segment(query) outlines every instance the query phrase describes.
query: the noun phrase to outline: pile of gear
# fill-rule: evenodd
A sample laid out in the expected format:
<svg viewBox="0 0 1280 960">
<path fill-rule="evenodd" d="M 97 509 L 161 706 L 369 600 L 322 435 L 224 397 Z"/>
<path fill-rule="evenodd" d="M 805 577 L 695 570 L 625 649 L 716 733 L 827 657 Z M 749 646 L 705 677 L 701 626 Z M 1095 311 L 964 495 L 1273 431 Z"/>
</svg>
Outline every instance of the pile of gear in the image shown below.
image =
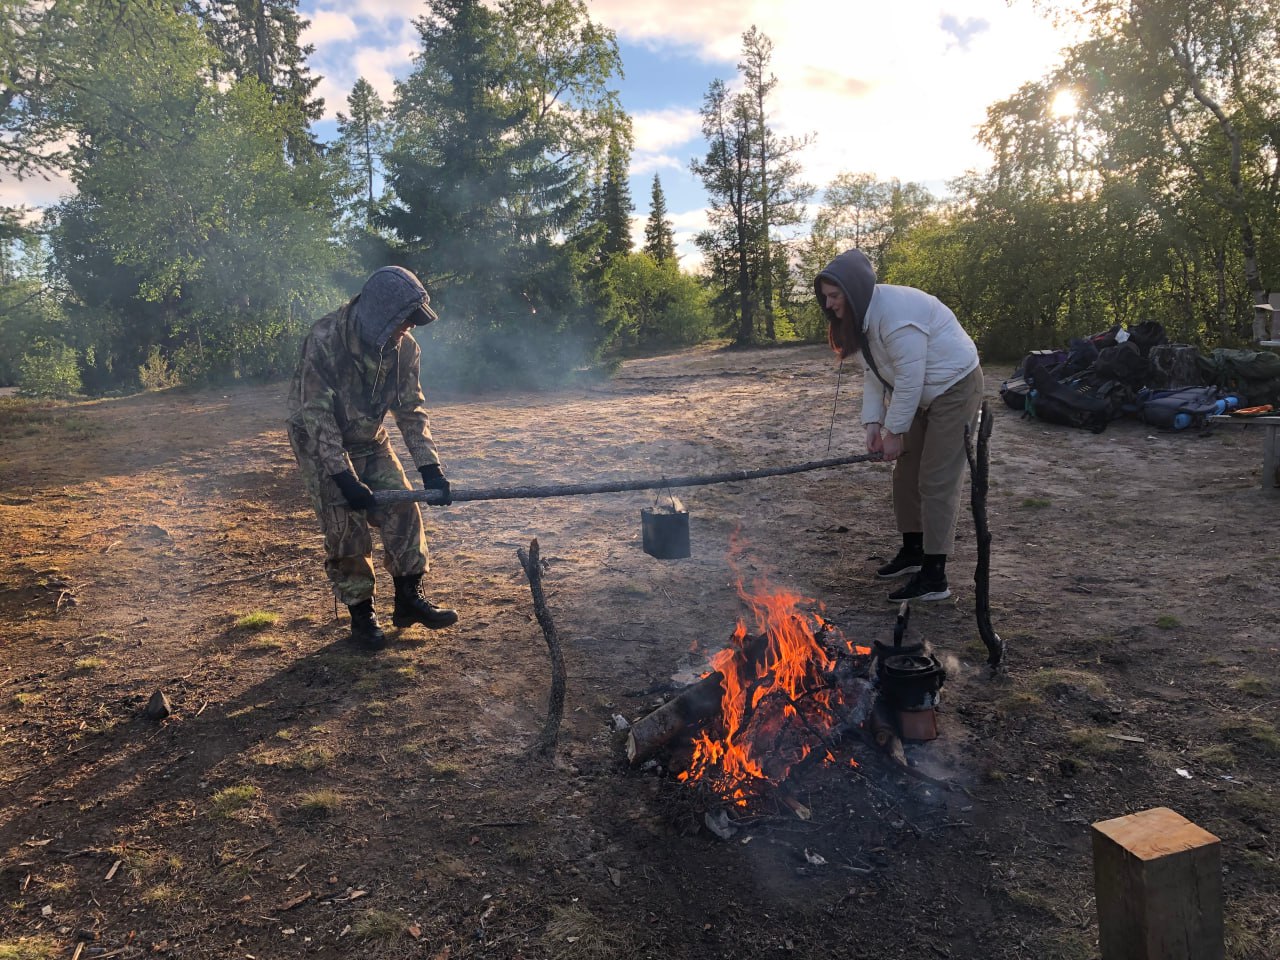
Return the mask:
<svg viewBox="0 0 1280 960">
<path fill-rule="evenodd" d="M 1280 403 L 1280 354 L 1265 351 L 1219 348 L 1204 356 L 1194 346 L 1169 343 L 1161 323 L 1146 320 L 1129 330 L 1118 324 L 1098 334 L 1070 340 L 1067 349 L 1036 350 L 1029 354 L 999 389 L 1004 403 L 1028 417 L 1101 433 L 1112 420 L 1131 416 L 1158 428 L 1180 430 L 1203 425 L 1209 416 L 1226 413 L 1272 413 Z"/>
</svg>

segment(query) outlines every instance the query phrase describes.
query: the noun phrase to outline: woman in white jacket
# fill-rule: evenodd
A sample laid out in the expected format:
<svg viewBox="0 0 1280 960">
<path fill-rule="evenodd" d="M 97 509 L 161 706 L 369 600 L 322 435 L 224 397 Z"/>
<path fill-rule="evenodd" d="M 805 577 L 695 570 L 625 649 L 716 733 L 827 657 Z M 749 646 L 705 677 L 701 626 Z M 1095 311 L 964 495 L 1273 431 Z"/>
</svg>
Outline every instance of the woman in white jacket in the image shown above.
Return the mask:
<svg viewBox="0 0 1280 960">
<path fill-rule="evenodd" d="M 951 311 L 935 297 L 917 289 L 877 283 L 873 266 L 863 252 L 853 249 L 838 255 L 815 279 L 815 293 L 829 323 L 829 343 L 841 359 L 860 353 L 864 368 L 862 415 L 868 450 L 894 462 L 891 498 L 903 545 L 895 557 L 876 571 L 882 579 L 912 575 L 905 586 L 889 594 L 890 601 L 944 599 L 950 596 L 945 569 L 947 555 L 951 552 L 966 462 L 964 450 L 964 428 L 975 423 L 985 385 L 975 345 Z"/>
</svg>

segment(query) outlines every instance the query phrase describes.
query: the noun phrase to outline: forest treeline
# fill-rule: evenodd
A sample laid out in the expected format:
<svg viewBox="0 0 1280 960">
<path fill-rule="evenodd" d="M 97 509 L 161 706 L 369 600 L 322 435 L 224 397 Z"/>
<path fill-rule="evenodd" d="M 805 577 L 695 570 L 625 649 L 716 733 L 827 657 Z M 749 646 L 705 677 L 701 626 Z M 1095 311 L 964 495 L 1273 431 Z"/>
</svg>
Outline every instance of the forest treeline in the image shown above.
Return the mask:
<svg viewBox="0 0 1280 960">
<path fill-rule="evenodd" d="M 632 129 L 615 87 L 624 67 L 613 32 L 592 20 L 585 0 L 425 0 L 412 69 L 387 103 L 361 78 L 340 108 L 336 138 L 322 143 L 313 129 L 324 112 L 295 0 L 0 0 L 0 162 L 12 177 L 62 173 L 76 190 L 48 210 L 0 210 L 0 383 L 40 394 L 96 393 L 288 372 L 309 323 L 350 296 L 373 267 L 398 262 L 420 274 L 445 320 L 423 332 L 430 375 L 481 384 L 550 382 L 628 354 L 726 337 L 739 344 L 821 338 L 825 328 L 812 297 L 812 276 L 833 254 L 854 244 L 869 252 L 883 280 L 923 287 L 952 305 L 989 358 L 1005 358 L 1115 324 L 1159 319 L 1174 339 L 1206 346 L 1247 342 L 1253 309 L 1276 284 L 1280 190 L 1279 0 L 1093 0 L 1087 4 L 1041 0 L 1041 11 L 1080 27 L 1060 64 L 990 107 L 977 136 L 992 154 L 991 168 L 957 177 L 939 197 L 921 185 L 849 171 L 817 189 L 802 178 L 804 152 L 822 148 L 818 135 L 783 137 L 774 132 L 772 42 L 754 27 L 744 34 L 736 76 L 711 83 L 701 105 L 704 148 L 689 163 L 708 195 L 708 226 L 694 238 L 702 263 L 682 269 L 660 179 L 638 204 L 628 188 Z M 902 124 L 866 136 L 931 142 L 902 103 Z M 647 206 L 643 243 L 632 243 L 632 217 Z M 854 99 L 838 123 L 859 124 Z"/>
</svg>

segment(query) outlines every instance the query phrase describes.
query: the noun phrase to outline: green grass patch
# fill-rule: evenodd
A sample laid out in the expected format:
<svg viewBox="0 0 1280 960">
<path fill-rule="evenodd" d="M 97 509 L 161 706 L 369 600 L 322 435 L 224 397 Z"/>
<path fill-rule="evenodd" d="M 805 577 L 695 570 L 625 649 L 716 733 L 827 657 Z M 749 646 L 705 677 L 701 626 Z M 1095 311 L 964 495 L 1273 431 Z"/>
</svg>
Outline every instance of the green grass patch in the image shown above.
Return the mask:
<svg viewBox="0 0 1280 960">
<path fill-rule="evenodd" d="M 1051 506 L 1051 500 L 1044 498 L 1026 498 L 1021 501 L 1021 507 L 1032 509 L 1042 509 Z"/>
<path fill-rule="evenodd" d="M 225 788 L 217 792 L 212 796 L 211 801 L 214 815 L 221 818 L 229 817 L 233 814 L 248 807 L 261 796 L 261 792 L 258 787 L 247 784 L 242 784 Z"/>
<path fill-rule="evenodd" d="M 1226 744 L 1214 744 L 1196 751 L 1194 755 L 1199 761 L 1207 765 L 1223 768 L 1233 768 L 1238 764 L 1238 759 L 1232 748 Z"/>
<path fill-rule="evenodd" d="M 331 765 L 334 757 L 333 753 L 329 748 L 321 746 L 314 746 L 301 749 L 287 758 L 283 765 L 288 769 L 300 770 L 308 772 L 312 772 L 323 769 Z"/>
<path fill-rule="evenodd" d="M 1181 627 L 1183 623 L 1175 616 L 1166 614 L 1160 616 L 1156 619 L 1155 624 L 1158 628 L 1166 630 L 1175 629 Z"/>
<path fill-rule="evenodd" d="M 398 940 L 407 935 L 407 925 L 403 916 L 388 911 L 370 910 L 361 914 L 351 925 L 351 932 L 358 940 L 386 944 Z"/>
<path fill-rule="evenodd" d="M 63 957 L 64 953 L 60 943 L 42 938 L 23 938 L 0 941 L 0 960 L 52 960 Z"/>
<path fill-rule="evenodd" d="M 1234 742 L 1247 744 L 1254 749 L 1267 756 L 1280 756 L 1280 734 L 1274 725 L 1260 719 L 1227 722 L 1220 728 L 1223 735 Z"/>
<path fill-rule="evenodd" d="M 1003 714 L 1012 715 L 1017 715 L 1030 713 L 1042 706 L 1043 700 L 1039 694 L 1028 691 L 1017 691 L 999 699 L 995 704 L 996 709 Z"/>
<path fill-rule="evenodd" d="M 306 817 L 318 819 L 329 817 L 341 809 L 345 801 L 343 795 L 333 790 L 322 789 L 308 792 L 299 797 L 299 812 Z"/>
<path fill-rule="evenodd" d="M 580 907 L 554 906 L 541 942 L 552 960 L 629 960 L 637 955 L 636 949 L 623 934 L 616 932 L 599 917 Z"/>
<path fill-rule="evenodd" d="M 1101 730 L 1086 728 L 1077 728 L 1068 731 L 1067 736 L 1068 741 L 1074 748 L 1087 755 L 1094 756 L 1103 756 L 1117 752 L 1121 749 L 1119 742 L 1109 737 Z"/>
<path fill-rule="evenodd" d="M 1061 920 L 1050 898 L 1038 892 L 1021 888 L 1013 888 L 1005 891 L 1010 900 L 1019 907 L 1028 912 L 1037 913 L 1054 920 Z"/>
<path fill-rule="evenodd" d="M 1106 697 L 1109 691 L 1105 683 L 1100 677 L 1084 671 L 1065 669 L 1041 669 L 1029 680 L 1035 688 L 1048 693 L 1057 694 L 1070 692 L 1083 693 L 1096 699 Z"/>
<path fill-rule="evenodd" d="M 1238 679 L 1231 684 L 1232 688 L 1245 695 L 1256 697 L 1264 697 L 1270 694 L 1271 684 L 1264 678 L 1253 675 L 1248 675 Z"/>
<path fill-rule="evenodd" d="M 276 625 L 280 619 L 278 614 L 266 611 L 255 611 L 239 617 L 233 625 L 237 629 L 248 631 L 264 631 Z"/>
<path fill-rule="evenodd" d="M 148 888 L 142 893 L 140 898 L 142 902 L 153 906 L 176 902 L 182 897 L 181 891 L 173 885 L 165 883 L 160 883 Z"/>
<path fill-rule="evenodd" d="M 1269 816 L 1275 812 L 1277 806 L 1276 799 L 1264 790 L 1256 788 L 1246 788 L 1234 792 L 1230 796 L 1230 801 L 1233 806 L 1249 812 Z"/>
</svg>

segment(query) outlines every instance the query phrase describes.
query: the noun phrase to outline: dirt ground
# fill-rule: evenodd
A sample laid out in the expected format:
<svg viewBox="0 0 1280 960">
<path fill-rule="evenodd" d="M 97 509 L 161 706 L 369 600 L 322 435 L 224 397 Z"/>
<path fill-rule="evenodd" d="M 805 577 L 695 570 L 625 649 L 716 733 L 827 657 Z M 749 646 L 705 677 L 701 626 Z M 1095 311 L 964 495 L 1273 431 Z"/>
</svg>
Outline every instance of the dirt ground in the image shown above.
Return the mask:
<svg viewBox="0 0 1280 960">
<path fill-rule="evenodd" d="M 915 610 L 911 634 L 928 640 L 949 666 L 938 741 L 907 747 L 919 770 L 964 786 L 950 791 L 899 774 L 865 738 L 845 740 L 839 764 L 806 768 L 792 786 L 814 815 L 804 822 L 783 807 L 755 809 L 729 842 L 706 830 L 690 791 L 662 771 L 630 769 L 610 719 L 642 717 L 726 643 L 743 609 L 728 560 L 731 537 L 745 544 L 746 571 L 825 603 L 826 616 L 859 643 L 891 636 L 894 609 L 872 570 L 896 548 L 884 464 L 681 490 L 692 517 L 693 558 L 662 562 L 641 552 L 639 515 L 652 493 L 460 504 L 427 512 L 434 557 L 430 594 L 461 611 L 461 623 L 437 634 L 411 627 L 377 655 L 351 649 L 323 577 L 319 537 L 281 428 L 286 384 L 54 405 L 2 401 L 0 441 L 0 957 L 84 957 L 758 958 L 1094 958 L 1098 952 L 1089 824 L 1166 805 L 1221 837 L 1229 958 L 1280 958 L 1280 638 L 1280 565 L 1275 498 L 1260 491 L 1261 431 L 1231 427 L 1180 435 L 1120 422 L 1100 436 L 1025 421 L 994 399 L 1003 368 L 987 371 L 996 422 L 992 445 L 993 621 L 1010 646 L 1004 674 L 990 677 L 973 621 L 974 534 L 966 512 L 950 570 L 954 599 Z M 626 363 L 614 380 L 538 395 L 429 396 L 435 433 L 456 489 L 704 473 L 824 458 L 837 375 L 824 348 L 745 351 L 702 350 Z M 539 538 L 549 605 L 564 641 L 570 682 L 560 747 L 554 763 L 527 754 L 545 716 L 551 668 L 516 549 Z M 830 456 L 861 452 L 857 377 L 846 375 Z M 172 716 L 155 724 L 141 710 L 158 689 L 171 698 Z"/>
</svg>

